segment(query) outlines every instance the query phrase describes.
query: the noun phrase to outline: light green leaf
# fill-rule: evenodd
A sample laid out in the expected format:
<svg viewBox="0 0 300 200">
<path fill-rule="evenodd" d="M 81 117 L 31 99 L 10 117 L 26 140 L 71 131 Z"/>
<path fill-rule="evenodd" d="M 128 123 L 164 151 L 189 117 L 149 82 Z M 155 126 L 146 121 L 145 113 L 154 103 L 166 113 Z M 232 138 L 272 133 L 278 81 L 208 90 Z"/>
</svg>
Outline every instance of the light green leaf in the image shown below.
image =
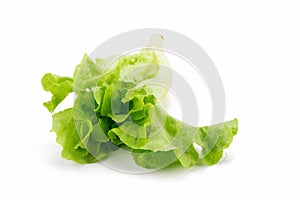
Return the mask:
<svg viewBox="0 0 300 200">
<path fill-rule="evenodd" d="M 163 151 L 153 152 L 145 150 L 133 150 L 132 153 L 134 159 L 137 164 L 145 168 L 152 169 L 160 169 L 166 167 L 176 161 L 177 159 L 173 151 Z"/>
<path fill-rule="evenodd" d="M 199 159 L 199 157 L 198 153 L 195 149 L 192 143 L 189 148 L 181 155 L 180 153 L 178 154 L 176 153 L 180 152 L 178 150 L 174 150 L 175 155 L 177 156 L 179 161 L 184 168 L 190 168 L 194 166 L 198 163 Z"/>
<path fill-rule="evenodd" d="M 75 71 L 73 75 L 74 81 L 74 89 L 76 92 L 83 91 L 88 88 L 96 87 L 102 72 L 105 66 L 101 65 L 105 62 L 104 60 L 101 64 L 98 60 L 98 64 L 93 61 L 93 60 L 89 58 L 87 54 L 85 54 L 80 64 L 76 66 L 76 67 Z"/>
<path fill-rule="evenodd" d="M 73 79 L 68 77 L 64 77 L 53 74 L 48 73 L 43 76 L 43 77 L 41 81 L 43 87 L 45 91 L 47 91 L 51 92 L 53 96 L 52 97 L 51 101 L 45 102 L 43 105 L 51 112 L 53 112 L 58 105 L 65 99 L 67 95 L 73 91 Z"/>
<path fill-rule="evenodd" d="M 81 143 L 81 141 L 78 135 L 75 125 L 73 117 L 73 113 L 71 108 L 70 108 L 63 111 L 57 113 L 53 115 L 53 121 L 52 130 L 56 133 L 57 137 L 56 141 L 63 147 L 62 153 L 62 157 L 69 160 L 72 160 L 78 163 L 90 163 L 95 162 L 97 161 Z"/>
<path fill-rule="evenodd" d="M 228 148 L 232 141 L 234 136 L 237 134 L 238 126 L 238 121 L 239 120 L 236 119 L 215 125 L 202 127 L 198 129 L 198 132 L 195 138 L 194 137 L 194 142 L 201 146 L 202 148 L 202 154 L 203 160 L 206 164 L 211 165 L 215 164 L 222 158 L 224 149 Z"/>
</svg>

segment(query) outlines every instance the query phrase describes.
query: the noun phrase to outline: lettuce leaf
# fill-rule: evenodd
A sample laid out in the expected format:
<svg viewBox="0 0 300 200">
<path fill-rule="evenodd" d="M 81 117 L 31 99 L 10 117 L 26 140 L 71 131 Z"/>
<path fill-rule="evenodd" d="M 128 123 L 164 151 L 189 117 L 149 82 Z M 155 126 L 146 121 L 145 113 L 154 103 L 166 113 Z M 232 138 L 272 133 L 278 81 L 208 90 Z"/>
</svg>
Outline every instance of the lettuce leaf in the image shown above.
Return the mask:
<svg viewBox="0 0 300 200">
<path fill-rule="evenodd" d="M 43 87 L 45 91 L 51 92 L 53 96 L 51 100 L 42 104 L 51 112 L 53 112 L 58 105 L 65 99 L 67 95 L 73 91 L 73 79 L 69 77 L 64 77 L 49 73 L 48 73 L 43 76 L 43 77 L 41 81 Z"/>
<path fill-rule="evenodd" d="M 194 137 L 194 142 L 203 148 L 202 149 L 203 161 L 208 165 L 213 165 L 215 164 L 222 158 L 224 149 L 228 148 L 233 140 L 233 137 L 237 134 L 238 128 L 238 121 L 239 120 L 236 119 L 222 123 L 210 126 L 201 127 L 198 132 L 195 138 Z"/>
<path fill-rule="evenodd" d="M 73 117 L 73 112 L 72 108 L 70 108 L 63 111 L 57 113 L 53 115 L 53 119 L 52 130 L 56 133 L 57 137 L 56 141 L 59 144 L 63 147 L 62 154 L 61 154 L 63 158 L 70 160 L 72 160 L 78 163 L 91 163 L 99 161 L 82 145 L 82 144 L 76 129 Z"/>
</svg>

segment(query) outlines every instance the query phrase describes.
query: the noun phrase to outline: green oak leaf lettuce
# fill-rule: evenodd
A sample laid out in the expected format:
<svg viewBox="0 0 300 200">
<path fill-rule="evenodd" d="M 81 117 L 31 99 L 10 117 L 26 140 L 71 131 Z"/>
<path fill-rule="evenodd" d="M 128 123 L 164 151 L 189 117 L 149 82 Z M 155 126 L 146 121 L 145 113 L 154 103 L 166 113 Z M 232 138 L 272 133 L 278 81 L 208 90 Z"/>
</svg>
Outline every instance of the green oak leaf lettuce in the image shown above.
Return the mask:
<svg viewBox="0 0 300 200">
<path fill-rule="evenodd" d="M 165 167 L 175 162 L 179 162 L 184 168 L 189 168 L 202 163 L 209 165 L 215 164 L 222 158 L 224 149 L 228 148 L 237 132 L 238 126 L 237 119 L 211 126 L 195 127 L 182 122 L 169 115 L 164 108 L 165 98 L 172 81 L 172 72 L 166 56 L 161 50 L 157 49 L 162 47 L 162 38 L 154 35 L 149 46 L 137 53 L 113 57 L 92 59 L 86 54 L 76 67 L 72 78 L 60 76 L 48 73 L 41 79 L 44 90 L 52 93 L 52 100 L 43 104 L 52 113 L 70 92 L 74 94 L 74 107 L 53 114 L 53 125 L 52 130 L 57 134 L 57 141 L 62 147 L 62 157 L 80 163 L 90 163 L 100 161 L 119 148 L 127 149 L 131 152 L 136 164 L 145 168 L 156 169 Z"/>
</svg>

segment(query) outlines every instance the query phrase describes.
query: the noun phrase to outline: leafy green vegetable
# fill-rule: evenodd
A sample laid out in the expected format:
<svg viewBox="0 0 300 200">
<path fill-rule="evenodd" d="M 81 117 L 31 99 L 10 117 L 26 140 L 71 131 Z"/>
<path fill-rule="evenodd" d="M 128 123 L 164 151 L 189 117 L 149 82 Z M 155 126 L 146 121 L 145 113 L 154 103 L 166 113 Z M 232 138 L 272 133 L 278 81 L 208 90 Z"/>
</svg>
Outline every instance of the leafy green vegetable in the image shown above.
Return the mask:
<svg viewBox="0 0 300 200">
<path fill-rule="evenodd" d="M 184 168 L 190 168 L 201 162 L 210 165 L 216 164 L 222 157 L 224 149 L 228 148 L 237 132 L 238 124 L 237 119 L 216 125 L 201 127 L 194 127 L 184 123 L 170 116 L 164 108 L 165 98 L 172 81 L 171 70 L 166 56 L 155 47 L 161 47 L 161 40 L 160 36 L 154 36 L 149 46 L 138 53 L 117 57 L 111 57 L 103 59 L 98 58 L 94 61 L 85 54 L 80 64 L 76 66 L 73 78 L 60 76 L 48 73 L 41 79 L 44 90 L 52 93 L 52 100 L 43 104 L 52 113 L 69 93 L 74 93 L 75 99 L 73 107 L 57 113 L 53 115 L 53 125 L 52 129 L 57 135 L 57 142 L 63 147 L 62 157 L 80 163 L 90 163 L 99 161 L 108 156 L 110 152 L 122 148 L 130 150 L 135 161 L 140 166 L 153 169 L 165 167 L 175 162 L 179 162 Z M 195 144 L 201 148 L 201 154 L 195 148 Z"/>
</svg>

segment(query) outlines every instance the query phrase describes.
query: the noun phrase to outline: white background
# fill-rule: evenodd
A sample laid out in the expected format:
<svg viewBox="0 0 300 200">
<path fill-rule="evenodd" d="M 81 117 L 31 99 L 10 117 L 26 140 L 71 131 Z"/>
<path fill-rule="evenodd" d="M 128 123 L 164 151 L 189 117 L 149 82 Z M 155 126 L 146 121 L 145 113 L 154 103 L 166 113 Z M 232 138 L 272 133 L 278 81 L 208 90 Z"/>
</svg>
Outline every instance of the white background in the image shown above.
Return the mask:
<svg viewBox="0 0 300 200">
<path fill-rule="evenodd" d="M 133 199 L 272 199 L 299 199 L 300 164 L 299 159 L 299 129 L 300 97 L 299 93 L 300 41 L 300 6 L 298 1 L 265 1 L 261 0 L 243 1 L 186 1 L 179 3 L 172 1 L 73 1 L 12 1 L 0 2 L 0 45 L 1 67 L 0 79 L 1 95 L 0 101 L 1 133 L 0 199 Z M 88 53 L 108 38 L 125 31 L 149 27 L 171 29 L 189 37 L 202 46 L 214 61 L 222 78 L 227 98 L 227 119 L 239 118 L 239 132 L 230 148 L 224 161 L 218 165 L 211 167 L 196 167 L 189 170 L 179 169 L 166 170 L 146 175 L 135 175 L 116 172 L 99 164 L 80 165 L 64 160 L 60 156 L 60 147 L 55 142 L 55 134 L 49 132 L 51 125 L 51 117 L 41 103 L 50 97 L 44 93 L 40 84 L 41 76 L 47 72 L 65 75 L 72 75 L 74 67 L 81 59 L 84 52 Z"/>
</svg>

